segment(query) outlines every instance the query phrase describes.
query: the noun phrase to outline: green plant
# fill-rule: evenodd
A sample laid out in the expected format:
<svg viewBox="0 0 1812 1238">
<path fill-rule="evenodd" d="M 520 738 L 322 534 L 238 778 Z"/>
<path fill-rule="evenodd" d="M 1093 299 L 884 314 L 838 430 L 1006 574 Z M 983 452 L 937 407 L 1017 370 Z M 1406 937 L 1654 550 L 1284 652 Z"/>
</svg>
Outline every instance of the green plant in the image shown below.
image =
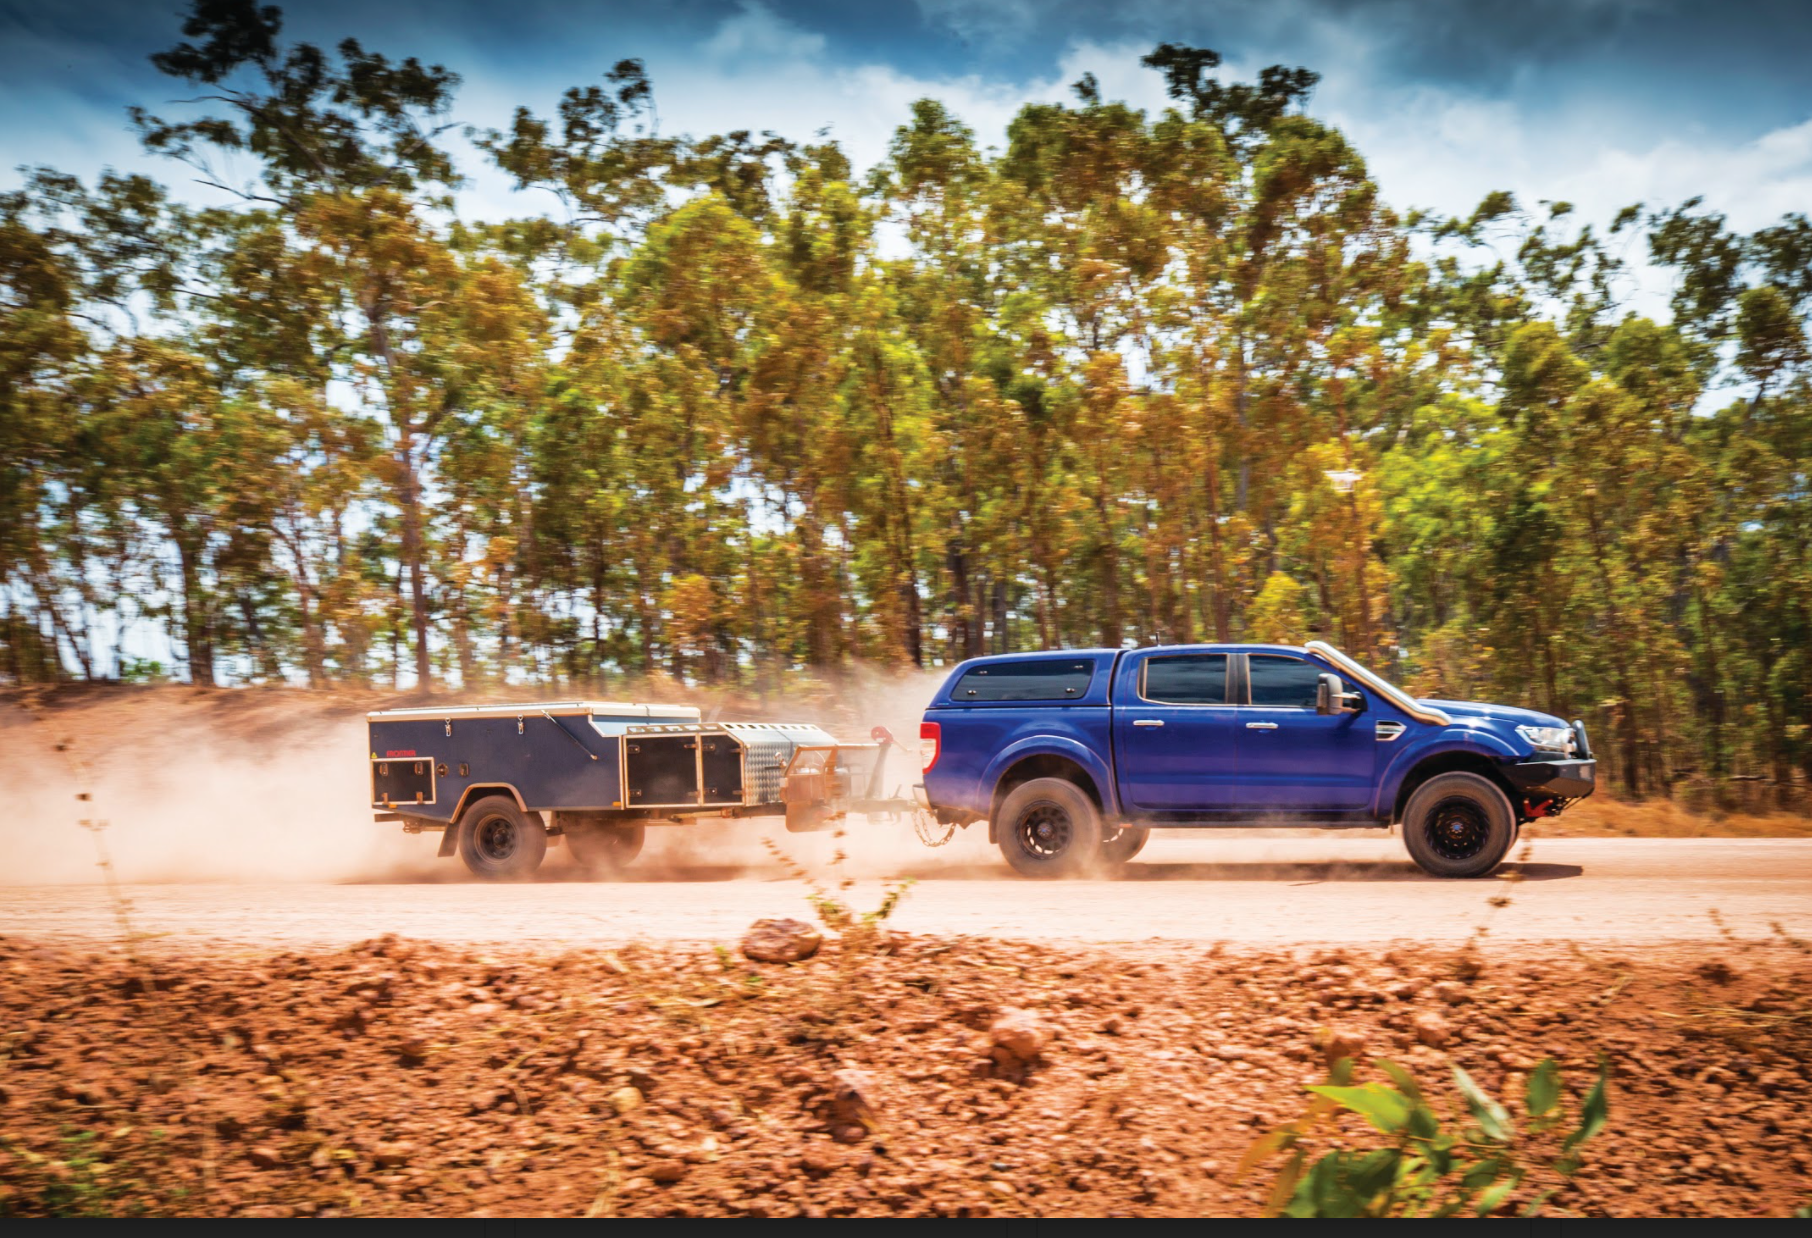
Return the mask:
<svg viewBox="0 0 1812 1238">
<path fill-rule="evenodd" d="M 1375 1062 L 1390 1082 L 1353 1083 L 1353 1062 L 1343 1058 L 1333 1066 L 1326 1083 L 1306 1088 L 1314 1096 L 1305 1115 L 1264 1135 L 1249 1148 L 1236 1171 L 1237 1179 L 1274 1154 L 1288 1154 L 1270 1192 L 1267 1213 L 1295 1217 L 1452 1216 L 1468 1210 L 1482 1216 L 1501 1209 L 1531 1172 L 1521 1155 L 1530 1140 L 1567 1124 L 1560 1072 L 1553 1059 L 1544 1059 L 1528 1077 L 1522 1123 L 1457 1065 L 1451 1069 L 1468 1117 L 1459 1122 L 1444 1122 L 1407 1069 L 1392 1061 Z M 1578 1107 L 1577 1121 L 1564 1136 L 1550 1169 L 1565 1180 L 1577 1172 L 1581 1147 L 1602 1130 L 1608 1119 L 1608 1064 L 1602 1064 L 1596 1081 Z M 1357 1114 L 1390 1141 L 1383 1147 L 1331 1149 L 1310 1164 L 1304 1139 L 1343 1111 Z M 1558 1183 L 1531 1198 L 1521 1215 L 1533 1216 L 1557 1189 Z"/>
<path fill-rule="evenodd" d="M 60 1156 L 48 1157 L 0 1138 L 0 1151 L 12 1156 L 17 1166 L 9 1176 L 18 1185 L 0 1196 L 0 1216 L 105 1217 L 119 1214 L 118 1202 L 137 1185 L 96 1149 L 97 1131 L 67 1127 L 62 1130 Z"/>
<path fill-rule="evenodd" d="M 836 894 L 828 893 L 805 868 L 770 838 L 762 837 L 762 845 L 792 876 L 807 886 L 806 898 L 821 923 L 842 936 L 846 943 L 866 943 L 890 916 L 915 882 L 910 877 L 884 886 L 881 902 L 872 910 L 857 913 L 848 900 L 847 894 L 855 885 L 854 879 L 844 873 L 842 866 L 847 857 L 840 845 L 834 852 L 831 861 L 832 870 L 837 877 Z M 832 836 L 840 842 L 846 833 L 839 827 Z"/>
<path fill-rule="evenodd" d="M 154 659 L 141 659 L 123 655 L 120 660 L 118 675 L 121 683 L 130 684 L 153 684 L 169 682 L 169 677 L 166 668 L 162 662 Z"/>
</svg>

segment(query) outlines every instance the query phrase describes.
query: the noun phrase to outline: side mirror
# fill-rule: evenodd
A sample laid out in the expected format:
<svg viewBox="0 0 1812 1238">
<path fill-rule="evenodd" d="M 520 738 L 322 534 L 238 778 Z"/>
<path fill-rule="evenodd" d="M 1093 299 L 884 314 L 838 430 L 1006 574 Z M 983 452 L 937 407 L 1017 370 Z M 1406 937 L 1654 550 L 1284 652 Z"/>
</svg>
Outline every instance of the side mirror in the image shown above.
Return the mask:
<svg viewBox="0 0 1812 1238">
<path fill-rule="evenodd" d="M 1323 673 L 1318 677 L 1317 694 L 1317 714 L 1328 715 L 1346 712 L 1362 712 L 1364 708 L 1364 696 L 1357 693 L 1346 693 L 1341 679 L 1333 673 Z"/>
</svg>

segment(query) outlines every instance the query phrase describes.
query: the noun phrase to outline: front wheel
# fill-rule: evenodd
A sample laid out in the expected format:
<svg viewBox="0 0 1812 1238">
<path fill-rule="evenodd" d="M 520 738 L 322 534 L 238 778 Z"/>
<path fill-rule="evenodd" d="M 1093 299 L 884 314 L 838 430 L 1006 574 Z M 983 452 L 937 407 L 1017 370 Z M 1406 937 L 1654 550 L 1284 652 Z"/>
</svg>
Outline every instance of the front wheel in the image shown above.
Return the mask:
<svg viewBox="0 0 1812 1238">
<path fill-rule="evenodd" d="M 1494 870 L 1512 845 L 1517 831 L 1514 809 L 1501 789 L 1484 777 L 1473 773 L 1456 772 L 1434 776 L 1415 790 L 1405 807 L 1402 822 L 1403 839 L 1410 856 L 1422 870 L 1439 877 L 1464 878 L 1483 876 Z"/>
<path fill-rule="evenodd" d="M 1099 814 L 1091 798 L 1075 784 L 1059 778 L 1033 779 L 1013 789 L 1002 802 L 995 824 L 998 843 L 1008 864 L 1023 876 L 1045 878 L 1072 876 L 1090 869 L 1100 855 L 1102 832 Z"/>
<path fill-rule="evenodd" d="M 488 796 L 468 806 L 460 821 L 458 850 L 462 860 L 473 875 L 489 880 L 523 879 L 533 874 L 542 862 L 547 849 L 547 834 L 537 815 L 524 813 L 508 796 Z"/>
</svg>

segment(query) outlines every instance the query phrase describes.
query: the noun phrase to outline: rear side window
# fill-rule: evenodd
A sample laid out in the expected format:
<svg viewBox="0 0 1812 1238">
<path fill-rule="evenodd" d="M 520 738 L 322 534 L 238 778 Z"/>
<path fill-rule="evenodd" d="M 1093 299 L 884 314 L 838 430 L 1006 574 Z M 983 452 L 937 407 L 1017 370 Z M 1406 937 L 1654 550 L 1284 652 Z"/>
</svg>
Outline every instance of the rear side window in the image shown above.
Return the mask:
<svg viewBox="0 0 1812 1238">
<path fill-rule="evenodd" d="M 1035 661 L 1000 663 L 977 667 L 964 674 L 950 694 L 954 703 L 1013 701 L 1058 701 L 1079 699 L 1086 694 L 1094 672 L 1093 660 L 1052 659 Z"/>
<path fill-rule="evenodd" d="M 1307 662 L 1282 656 L 1253 654 L 1249 656 L 1250 705 L 1259 707 L 1316 709 L 1320 668 Z"/>
<path fill-rule="evenodd" d="M 1190 705 L 1226 705 L 1227 655 L 1221 654 L 1155 657 L 1147 659 L 1142 697 L 1149 702 Z"/>
</svg>

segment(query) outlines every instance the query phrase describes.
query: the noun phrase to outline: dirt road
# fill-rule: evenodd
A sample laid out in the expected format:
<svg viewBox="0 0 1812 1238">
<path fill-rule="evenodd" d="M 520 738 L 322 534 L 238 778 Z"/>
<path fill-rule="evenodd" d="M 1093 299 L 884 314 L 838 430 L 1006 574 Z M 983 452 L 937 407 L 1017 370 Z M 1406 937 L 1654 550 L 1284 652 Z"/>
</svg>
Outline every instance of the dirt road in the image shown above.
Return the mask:
<svg viewBox="0 0 1812 1238">
<path fill-rule="evenodd" d="M 1526 881 L 1436 881 L 1418 873 L 1392 839 L 1204 839 L 1157 837 L 1121 881 L 1042 883 L 1015 879 L 979 846 L 925 854 L 890 865 L 888 874 L 916 878 L 893 923 L 908 932 L 980 934 L 1032 940 L 1109 943 L 1161 939 L 1272 947 L 1293 943 L 1457 942 L 1487 922 L 1490 940 L 1637 944 L 1715 940 L 1721 934 L 1713 912 L 1739 937 L 1768 937 L 1775 921 L 1790 935 L 1812 938 L 1812 842 L 1798 840 L 1550 839 L 1536 841 L 1528 863 L 1511 865 Z M 809 916 L 804 887 L 768 860 L 731 864 L 669 862 L 638 877 L 611 883 L 585 881 L 555 865 L 534 885 L 493 886 L 467 882 L 142 885 L 126 887 L 137 927 L 164 945 L 339 945 L 390 933 L 421 939 L 547 947 L 618 943 L 629 940 L 726 941 L 763 916 Z M 118 935 L 112 904 L 100 885 L 0 887 L 0 935 L 98 942 Z M 879 903 L 882 874 L 870 864 L 851 897 L 858 910 Z M 434 871 L 452 879 L 461 871 L 450 860 Z M 1493 909 L 1488 900 L 1505 894 L 1512 903 Z"/>
</svg>

